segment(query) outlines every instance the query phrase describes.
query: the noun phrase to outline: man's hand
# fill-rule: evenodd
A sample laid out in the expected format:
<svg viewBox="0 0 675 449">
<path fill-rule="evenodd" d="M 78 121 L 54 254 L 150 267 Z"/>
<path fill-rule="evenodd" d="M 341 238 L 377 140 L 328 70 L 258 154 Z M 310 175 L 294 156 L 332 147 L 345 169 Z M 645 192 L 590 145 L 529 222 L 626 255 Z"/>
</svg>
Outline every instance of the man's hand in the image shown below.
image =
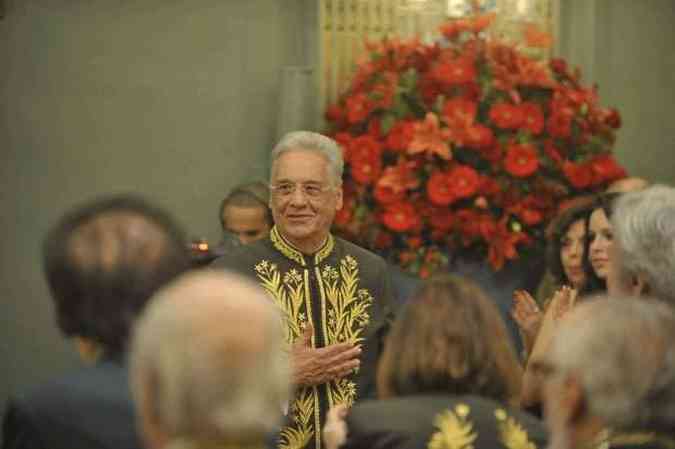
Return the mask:
<svg viewBox="0 0 675 449">
<path fill-rule="evenodd" d="M 346 343 L 333 344 L 322 348 L 312 348 L 311 341 L 313 330 L 312 326 L 308 326 L 298 341 L 292 346 L 291 353 L 292 381 L 294 385 L 305 386 L 311 386 L 342 378 L 352 373 L 360 364 L 361 347 Z"/>
</svg>

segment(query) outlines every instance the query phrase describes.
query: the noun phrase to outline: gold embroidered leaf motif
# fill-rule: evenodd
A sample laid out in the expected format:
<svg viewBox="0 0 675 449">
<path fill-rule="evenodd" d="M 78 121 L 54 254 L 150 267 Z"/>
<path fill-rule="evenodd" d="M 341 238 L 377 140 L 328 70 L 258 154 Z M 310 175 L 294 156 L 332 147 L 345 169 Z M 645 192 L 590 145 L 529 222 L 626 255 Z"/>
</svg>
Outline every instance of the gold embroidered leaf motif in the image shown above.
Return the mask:
<svg viewBox="0 0 675 449">
<path fill-rule="evenodd" d="M 473 431 L 473 424 L 467 419 L 469 408 L 465 405 L 461 403 L 457 414 L 451 410 L 446 410 L 437 415 L 434 420 L 434 424 L 439 430 L 433 434 L 428 444 L 428 449 L 473 449 L 473 443 L 478 436 Z"/>
<path fill-rule="evenodd" d="M 312 390 L 304 388 L 299 390 L 295 399 L 290 406 L 290 410 L 293 420 L 293 424 L 285 427 L 281 430 L 279 438 L 279 448 L 288 449 L 297 449 L 306 446 L 314 435 L 312 421 L 314 398 Z"/>
<path fill-rule="evenodd" d="M 353 405 L 354 401 L 356 398 L 356 384 L 352 381 L 344 378 L 336 381 L 335 384 L 335 389 L 331 391 L 333 395 L 332 397 L 333 403 L 338 404 L 345 404 L 349 406 Z"/>
<path fill-rule="evenodd" d="M 280 273 L 276 264 L 272 264 L 267 261 L 263 260 L 254 267 L 258 277 L 263 287 L 272 297 L 276 305 L 281 309 L 285 323 L 284 324 L 285 340 L 287 344 L 292 344 L 302 333 L 302 331 L 306 324 L 306 318 L 300 311 L 304 303 L 304 289 L 303 280 L 300 274 L 295 270 L 291 270 L 284 275 L 282 285 Z"/>
<path fill-rule="evenodd" d="M 500 435 L 500 439 L 505 447 L 509 449 L 537 449 L 536 445 L 530 441 L 526 430 L 502 409 L 495 409 L 495 415 Z"/>
</svg>

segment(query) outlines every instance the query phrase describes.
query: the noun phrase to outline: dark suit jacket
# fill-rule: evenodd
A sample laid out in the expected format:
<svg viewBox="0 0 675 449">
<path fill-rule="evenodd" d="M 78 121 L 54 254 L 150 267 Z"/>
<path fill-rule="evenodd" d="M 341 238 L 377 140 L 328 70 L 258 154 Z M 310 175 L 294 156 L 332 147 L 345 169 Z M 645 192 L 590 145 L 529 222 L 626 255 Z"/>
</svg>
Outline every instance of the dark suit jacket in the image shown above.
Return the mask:
<svg viewBox="0 0 675 449">
<path fill-rule="evenodd" d="M 348 431 L 346 444 L 340 449 L 444 449 L 448 448 L 477 449 L 545 449 L 547 441 L 547 435 L 543 425 L 539 420 L 520 411 L 508 408 L 499 403 L 489 399 L 475 396 L 455 396 L 440 393 L 432 395 L 416 395 L 376 401 L 364 401 L 357 404 L 350 410 L 346 420 Z M 513 442 L 532 443 L 532 447 L 525 444 L 514 446 Z M 442 444 L 452 441 L 452 445 Z"/>
<path fill-rule="evenodd" d="M 10 401 L 3 425 L 3 436 L 2 449 L 141 449 L 142 446 L 136 432 L 133 408 L 129 387 L 126 367 L 122 363 L 112 360 L 103 360 L 95 365 L 79 369 L 47 383 L 19 398 Z"/>
</svg>

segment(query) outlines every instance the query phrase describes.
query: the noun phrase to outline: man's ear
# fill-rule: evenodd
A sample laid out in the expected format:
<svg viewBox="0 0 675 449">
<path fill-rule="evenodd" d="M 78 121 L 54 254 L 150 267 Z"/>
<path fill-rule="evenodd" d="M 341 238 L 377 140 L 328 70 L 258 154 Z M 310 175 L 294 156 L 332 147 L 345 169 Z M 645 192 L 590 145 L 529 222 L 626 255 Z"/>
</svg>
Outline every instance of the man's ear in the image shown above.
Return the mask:
<svg viewBox="0 0 675 449">
<path fill-rule="evenodd" d="M 342 209 L 343 205 L 343 190 L 341 182 L 336 188 L 336 211 Z"/>
</svg>

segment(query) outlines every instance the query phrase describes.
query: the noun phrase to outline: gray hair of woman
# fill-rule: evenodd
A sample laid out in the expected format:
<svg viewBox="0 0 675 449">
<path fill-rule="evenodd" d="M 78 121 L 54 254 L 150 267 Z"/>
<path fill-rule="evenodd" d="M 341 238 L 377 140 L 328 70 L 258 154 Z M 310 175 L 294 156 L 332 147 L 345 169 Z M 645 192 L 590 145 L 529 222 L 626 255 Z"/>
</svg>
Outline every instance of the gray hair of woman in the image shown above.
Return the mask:
<svg viewBox="0 0 675 449">
<path fill-rule="evenodd" d="M 344 168 L 344 163 L 340 147 L 336 141 L 324 135 L 318 133 L 307 131 L 296 131 L 285 134 L 272 151 L 271 156 L 272 167 L 274 167 L 274 163 L 283 153 L 300 150 L 316 152 L 322 154 L 327 160 L 331 168 L 332 182 L 335 187 L 341 185 Z"/>
<path fill-rule="evenodd" d="M 553 340 L 547 360 L 550 370 L 550 380 L 574 376 L 581 385 L 590 414 L 601 418 L 606 426 L 618 430 L 629 430 L 648 429 L 652 431 L 671 431 L 675 426 L 675 348 L 672 344 L 675 339 L 675 314 L 672 308 L 663 302 L 647 298 L 625 297 L 597 297 L 580 305 L 562 322 Z"/>
<path fill-rule="evenodd" d="M 614 266 L 618 269 L 618 275 L 624 283 L 630 283 L 634 278 L 641 277 L 646 283 L 650 296 L 666 301 L 675 307 L 675 188 L 662 185 L 656 185 L 641 191 L 624 194 L 616 201 L 614 214 L 611 219 L 614 231 L 615 247 L 618 257 Z"/>
</svg>

